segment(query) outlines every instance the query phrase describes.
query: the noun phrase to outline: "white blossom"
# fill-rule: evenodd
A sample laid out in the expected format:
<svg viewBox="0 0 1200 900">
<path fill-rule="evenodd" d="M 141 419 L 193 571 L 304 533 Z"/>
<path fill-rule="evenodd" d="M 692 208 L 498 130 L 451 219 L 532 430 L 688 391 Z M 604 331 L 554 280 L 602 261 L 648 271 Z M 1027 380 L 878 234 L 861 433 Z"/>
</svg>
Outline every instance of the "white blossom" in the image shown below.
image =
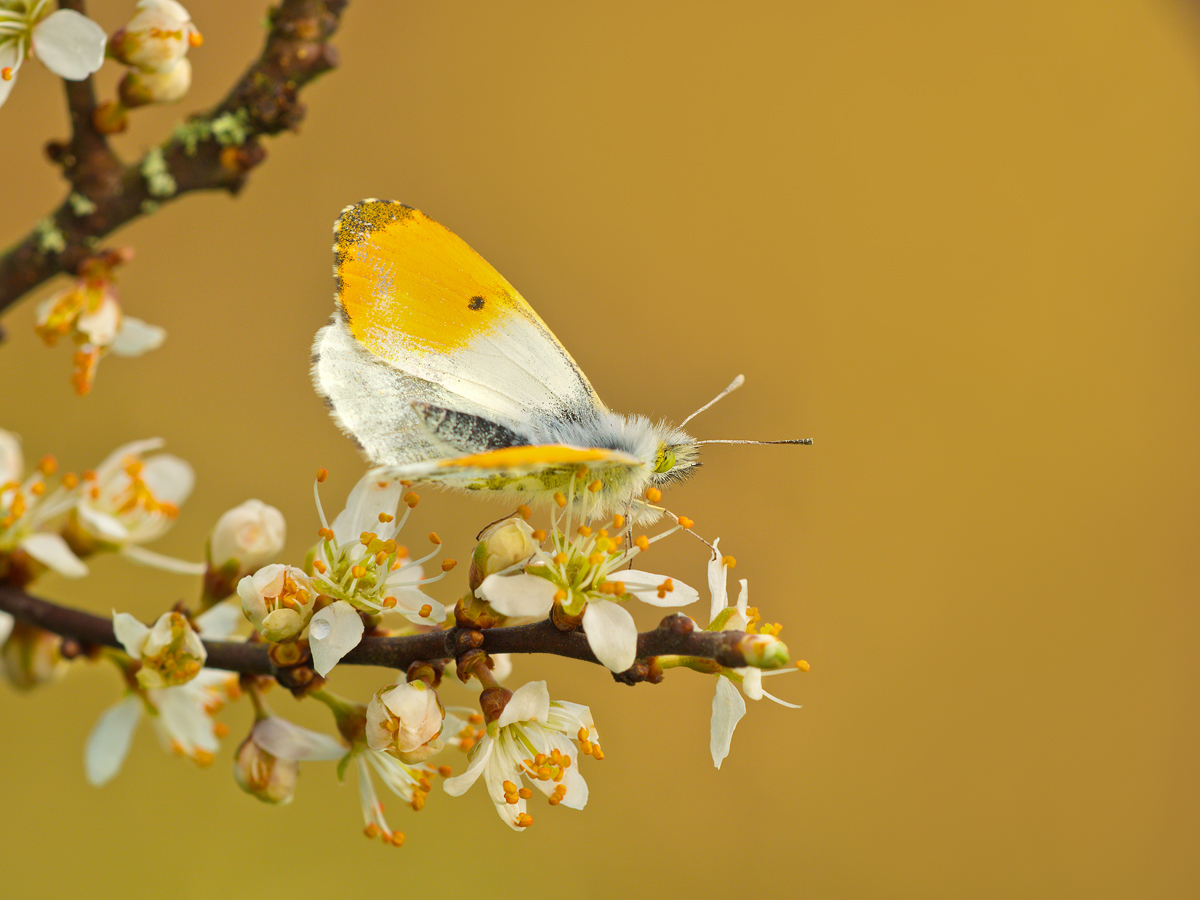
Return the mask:
<svg viewBox="0 0 1200 900">
<path fill-rule="evenodd" d="M 67 80 L 80 81 L 99 69 L 104 59 L 107 36 L 99 25 L 74 10 L 51 10 L 47 0 L 30 0 L 20 4 L 6 4 L 0 11 L 0 106 L 4 103 L 16 81 L 17 72 L 28 55 L 36 58 L 55 74 Z"/>
</svg>

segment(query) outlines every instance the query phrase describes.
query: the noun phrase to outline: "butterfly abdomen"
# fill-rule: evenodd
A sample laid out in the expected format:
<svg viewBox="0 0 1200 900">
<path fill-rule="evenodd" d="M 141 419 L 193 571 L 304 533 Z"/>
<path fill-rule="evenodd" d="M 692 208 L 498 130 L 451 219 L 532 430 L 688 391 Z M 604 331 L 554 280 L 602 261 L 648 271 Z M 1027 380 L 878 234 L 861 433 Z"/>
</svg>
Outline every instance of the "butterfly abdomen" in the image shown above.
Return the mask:
<svg viewBox="0 0 1200 900">
<path fill-rule="evenodd" d="M 510 447 L 527 446 L 531 441 L 499 423 L 474 415 L 420 402 L 412 402 L 412 408 L 430 434 L 451 447 L 466 453 L 474 453 Z"/>
</svg>

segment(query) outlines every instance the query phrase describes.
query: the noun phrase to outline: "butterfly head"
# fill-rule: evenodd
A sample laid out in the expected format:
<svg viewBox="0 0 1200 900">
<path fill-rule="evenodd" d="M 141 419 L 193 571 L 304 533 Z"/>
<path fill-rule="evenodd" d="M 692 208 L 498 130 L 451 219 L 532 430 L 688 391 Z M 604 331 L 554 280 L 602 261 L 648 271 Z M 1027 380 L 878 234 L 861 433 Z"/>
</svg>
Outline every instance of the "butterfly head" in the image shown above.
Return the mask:
<svg viewBox="0 0 1200 900">
<path fill-rule="evenodd" d="M 674 428 L 664 429 L 665 433 L 661 434 L 651 468 L 650 481 L 656 486 L 661 486 L 690 477 L 695 467 L 699 465 L 697 442 L 684 432 Z"/>
</svg>

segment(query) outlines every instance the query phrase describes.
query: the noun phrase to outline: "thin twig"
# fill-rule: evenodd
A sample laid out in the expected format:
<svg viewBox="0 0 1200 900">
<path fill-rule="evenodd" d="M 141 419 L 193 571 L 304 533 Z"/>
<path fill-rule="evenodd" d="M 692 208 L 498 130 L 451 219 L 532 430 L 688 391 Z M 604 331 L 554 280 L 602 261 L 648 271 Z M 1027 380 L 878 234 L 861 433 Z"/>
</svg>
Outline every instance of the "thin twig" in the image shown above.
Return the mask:
<svg viewBox="0 0 1200 900">
<path fill-rule="evenodd" d="M 26 593 L 10 585 L 0 584 L 0 611 L 8 612 L 18 619 L 86 645 L 120 648 L 110 619 L 55 604 Z M 696 631 L 685 616 L 668 616 L 658 628 L 638 635 L 638 657 L 642 659 L 665 655 L 680 655 L 712 659 L 726 667 L 745 667 L 746 660 L 737 646 L 744 633 Z M 403 670 L 417 660 L 453 658 L 460 628 L 399 637 L 367 637 L 341 660 L 342 664 L 379 666 Z M 492 653 L 546 653 L 598 664 L 583 633 L 559 631 L 549 620 L 523 625 L 484 629 L 482 649 Z M 263 643 L 206 641 L 208 667 L 256 675 L 273 675 L 277 672 Z"/>
<path fill-rule="evenodd" d="M 150 154 L 160 155 L 170 178 L 155 177 L 153 187 L 144 173 L 150 155 L 130 165 L 122 165 L 91 121 L 96 102 L 91 80 L 66 83 L 72 123 L 71 141 L 49 145 L 48 154 L 61 165 L 72 186 L 71 195 L 0 259 L 0 312 L 53 275 L 75 271 L 96 251 L 100 240 L 121 226 L 188 192 L 219 189 L 235 194 L 244 186 L 249 173 L 267 155 L 258 138 L 296 128 L 306 112 L 296 97 L 301 87 L 337 64 L 336 52 L 327 42 L 334 33 L 348 0 L 283 0 L 271 14 L 271 27 L 262 53 L 219 105 L 205 114 L 192 118 Z M 71 0 L 62 6 L 82 11 L 83 0 Z"/>
</svg>

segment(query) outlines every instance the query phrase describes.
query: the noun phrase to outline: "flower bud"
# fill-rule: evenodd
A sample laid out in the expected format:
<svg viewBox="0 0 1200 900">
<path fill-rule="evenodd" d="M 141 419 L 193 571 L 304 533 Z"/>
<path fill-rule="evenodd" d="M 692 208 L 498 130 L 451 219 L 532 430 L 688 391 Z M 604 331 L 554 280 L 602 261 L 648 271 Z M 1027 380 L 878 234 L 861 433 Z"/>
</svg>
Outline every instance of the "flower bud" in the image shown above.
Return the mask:
<svg viewBox="0 0 1200 900">
<path fill-rule="evenodd" d="M 14 688 L 26 691 L 55 680 L 63 674 L 67 666 L 60 653 L 61 639 L 57 635 L 21 621 L 13 621 L 11 631 L 3 645 L 2 656 L 5 674 Z"/>
<path fill-rule="evenodd" d="M 282 551 L 286 533 L 284 518 L 279 510 L 253 498 L 226 512 L 219 518 L 210 535 L 208 547 L 208 565 L 211 570 L 220 570 L 232 583 L 244 576 L 255 572 L 269 563 Z"/>
<path fill-rule="evenodd" d="M 473 554 L 469 575 L 469 586 L 473 593 L 487 577 L 531 558 L 538 549 L 538 542 L 532 538 L 533 530 L 523 518 L 513 517 L 494 524 L 484 531 Z"/>
<path fill-rule="evenodd" d="M 366 740 L 371 749 L 387 752 L 405 764 L 419 763 L 442 749 L 444 744 L 440 737 L 445 715 L 443 706 L 435 691 L 421 680 L 401 684 L 387 686 L 377 691 L 368 705 L 366 713 Z"/>
<path fill-rule="evenodd" d="M 172 103 L 181 100 L 190 88 L 192 71 L 190 61 L 185 58 L 180 60 L 171 69 L 163 71 L 128 69 L 118 86 L 118 92 L 122 106 L 127 110 L 155 103 Z"/>
<path fill-rule="evenodd" d="M 190 46 L 198 46 L 202 41 L 201 35 L 192 22 L 188 11 L 176 0 L 140 0 L 134 17 L 110 39 L 108 49 L 111 56 L 124 64 L 148 71 L 166 72 L 174 68 L 185 56 Z"/>
<path fill-rule="evenodd" d="M 141 662 L 142 666 L 137 673 L 138 682 L 143 688 L 156 689 L 187 683 L 199 673 L 207 657 L 207 652 L 199 636 L 185 616 L 177 612 L 169 612 L 160 616 L 152 628 L 148 628 L 134 617 L 126 613 L 114 613 L 114 632 L 130 657 Z"/>
<path fill-rule="evenodd" d="M 764 634 L 748 634 L 739 641 L 738 648 L 742 653 L 747 666 L 763 669 L 776 669 L 789 665 L 789 656 L 787 646 L 775 636 Z"/>
<path fill-rule="evenodd" d="M 261 746 L 256 739 L 256 735 L 269 719 L 260 719 L 235 753 L 234 776 L 237 783 L 244 791 L 262 801 L 271 804 L 287 804 L 293 799 L 300 768 L 299 761 L 279 758 Z"/>
<path fill-rule="evenodd" d="M 317 593 L 310 578 L 298 568 L 281 564 L 271 564 L 260 569 L 253 575 L 242 578 L 237 588 L 245 616 L 266 640 L 273 642 L 293 641 L 298 638 L 311 618 Z"/>
</svg>

